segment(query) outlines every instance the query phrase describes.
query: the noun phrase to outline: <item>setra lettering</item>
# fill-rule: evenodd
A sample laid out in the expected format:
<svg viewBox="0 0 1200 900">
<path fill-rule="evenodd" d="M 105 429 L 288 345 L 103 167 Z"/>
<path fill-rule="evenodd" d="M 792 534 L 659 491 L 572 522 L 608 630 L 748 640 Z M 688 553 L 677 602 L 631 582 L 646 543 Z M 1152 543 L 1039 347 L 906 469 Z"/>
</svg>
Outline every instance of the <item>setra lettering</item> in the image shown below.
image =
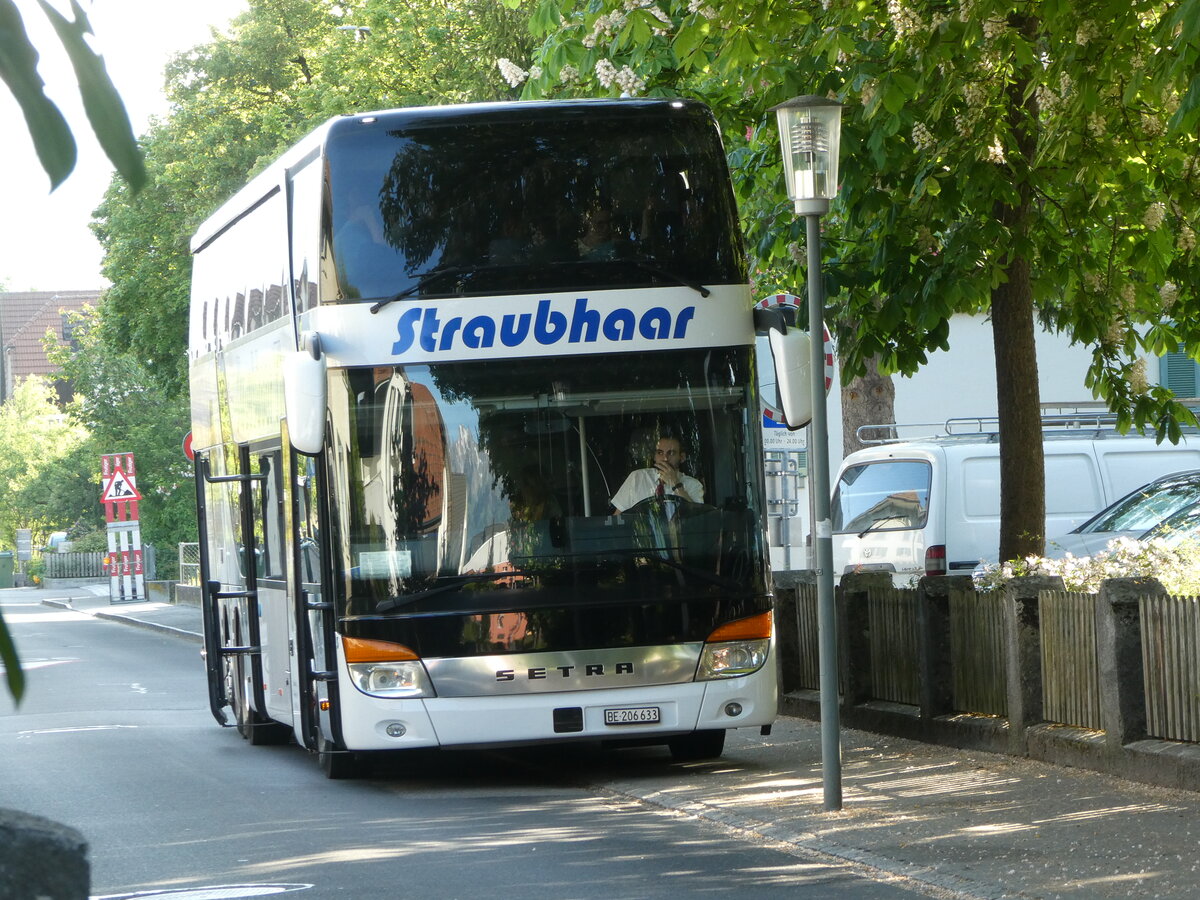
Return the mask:
<svg viewBox="0 0 1200 900">
<path fill-rule="evenodd" d="M 661 306 L 650 307 L 639 314 L 626 307 L 616 308 L 605 314 L 590 307 L 588 298 L 577 298 L 569 312 L 554 308 L 551 300 L 539 300 L 534 313 L 476 314 L 468 318 L 454 316 L 443 321 L 435 307 L 413 306 L 404 310 L 397 320 L 397 334 L 392 346 L 392 355 L 404 355 L 416 347 L 430 354 L 460 349 L 485 350 L 498 346 L 515 348 L 531 343 L 547 347 L 560 343 L 583 344 L 633 341 L 637 336 L 650 341 L 680 341 L 686 339 L 688 328 L 697 313 L 694 306 L 685 307 L 676 314 Z"/>
</svg>

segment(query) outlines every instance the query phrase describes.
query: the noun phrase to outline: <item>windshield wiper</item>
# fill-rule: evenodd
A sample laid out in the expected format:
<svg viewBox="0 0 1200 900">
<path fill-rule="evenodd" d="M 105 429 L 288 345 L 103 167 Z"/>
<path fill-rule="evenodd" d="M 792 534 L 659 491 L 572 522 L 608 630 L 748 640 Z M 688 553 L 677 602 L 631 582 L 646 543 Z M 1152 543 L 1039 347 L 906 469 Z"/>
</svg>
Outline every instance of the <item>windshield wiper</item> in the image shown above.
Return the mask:
<svg viewBox="0 0 1200 900">
<path fill-rule="evenodd" d="M 889 518 L 875 519 L 864 529 L 858 533 L 857 537 L 861 538 L 880 527 L 886 522 L 893 521 Z"/>
<path fill-rule="evenodd" d="M 388 612 L 442 594 L 458 590 L 471 583 L 492 581 L 523 576 L 525 573 L 519 570 L 465 575 L 445 580 L 437 586 L 418 592 L 390 598 L 380 601 L 376 606 L 376 612 Z"/>
<path fill-rule="evenodd" d="M 643 257 L 631 257 L 625 260 L 649 273 L 670 281 L 678 285 L 690 288 L 705 298 L 711 295 L 711 290 L 701 284 L 689 280 L 663 267 L 655 259 Z M 619 256 L 618 261 L 623 260 Z"/>
<path fill-rule="evenodd" d="M 387 305 L 396 301 L 402 300 L 419 292 L 431 282 L 441 277 L 449 275 L 458 275 L 476 271 L 479 267 L 457 266 L 448 266 L 431 269 L 415 276 L 416 280 L 412 285 L 398 293 L 378 301 L 371 306 L 369 311 L 374 314 Z"/>
</svg>

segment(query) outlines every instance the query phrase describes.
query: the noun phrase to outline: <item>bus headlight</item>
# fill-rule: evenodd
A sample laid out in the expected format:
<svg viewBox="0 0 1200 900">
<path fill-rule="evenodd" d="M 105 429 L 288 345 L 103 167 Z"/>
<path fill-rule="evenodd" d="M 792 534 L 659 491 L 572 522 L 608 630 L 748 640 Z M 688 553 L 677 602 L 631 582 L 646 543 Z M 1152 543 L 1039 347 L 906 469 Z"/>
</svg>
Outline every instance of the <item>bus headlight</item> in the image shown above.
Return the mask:
<svg viewBox="0 0 1200 900">
<path fill-rule="evenodd" d="M 697 671 L 696 680 L 702 681 L 744 676 L 757 671 L 763 667 L 767 661 L 773 625 L 772 612 L 765 612 L 756 615 L 732 621 L 718 627 L 707 638 Z"/>
<path fill-rule="evenodd" d="M 357 688 L 368 695 L 387 698 L 415 698 L 436 696 L 425 668 L 418 655 L 406 646 L 391 642 L 343 637 L 342 644 L 351 679 Z"/>
<path fill-rule="evenodd" d="M 432 692 L 423 664 L 419 661 L 357 663 L 349 664 L 350 675 L 356 687 L 364 693 L 374 696 L 392 698 L 411 698 L 431 696 Z"/>
<path fill-rule="evenodd" d="M 697 673 L 697 680 L 704 681 L 748 675 L 760 669 L 766 663 L 770 640 L 761 640 L 737 641 L 705 645 Z"/>
</svg>

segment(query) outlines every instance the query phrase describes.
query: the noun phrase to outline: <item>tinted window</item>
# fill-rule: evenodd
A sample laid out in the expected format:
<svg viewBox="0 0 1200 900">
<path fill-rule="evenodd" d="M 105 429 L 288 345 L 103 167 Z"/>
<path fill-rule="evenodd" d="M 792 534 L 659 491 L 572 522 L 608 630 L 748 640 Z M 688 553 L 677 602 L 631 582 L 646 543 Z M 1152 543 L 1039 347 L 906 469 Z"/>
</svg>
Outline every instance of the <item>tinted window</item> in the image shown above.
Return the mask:
<svg viewBox="0 0 1200 900">
<path fill-rule="evenodd" d="M 330 230 L 339 296 L 327 299 L 372 299 L 408 290 L 425 297 L 603 287 L 612 288 L 677 284 L 681 278 L 698 283 L 730 284 L 745 281 L 738 225 L 722 146 L 711 118 L 691 107 L 678 111 L 663 103 L 651 114 L 643 107 L 601 107 L 590 114 L 519 116 L 497 113 L 452 119 L 445 115 L 400 125 L 388 118 L 335 132 L 328 144 Z"/>
<path fill-rule="evenodd" d="M 334 567 L 352 614 L 390 613 L 425 614 L 531 605 L 575 606 L 647 599 L 675 603 L 701 598 L 746 597 L 761 591 L 761 514 L 754 502 L 761 489 L 761 457 L 746 450 L 748 354 L 738 351 L 654 353 L 622 362 L 627 389 L 612 386 L 611 359 L 581 356 L 568 361 L 522 360 L 457 365 L 338 370 L 330 397 L 332 426 Z M 686 455 L 678 468 L 692 483 L 690 499 L 647 494 L 615 516 L 613 500 L 632 471 L 650 468 L 661 435 L 672 436 Z"/>
</svg>

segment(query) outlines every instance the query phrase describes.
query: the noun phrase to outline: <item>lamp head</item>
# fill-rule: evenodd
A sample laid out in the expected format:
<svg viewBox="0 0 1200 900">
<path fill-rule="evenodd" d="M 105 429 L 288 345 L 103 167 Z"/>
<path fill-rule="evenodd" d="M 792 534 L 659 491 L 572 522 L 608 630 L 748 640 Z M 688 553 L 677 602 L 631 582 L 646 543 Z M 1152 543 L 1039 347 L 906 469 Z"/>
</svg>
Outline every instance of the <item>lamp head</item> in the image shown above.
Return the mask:
<svg viewBox="0 0 1200 900">
<path fill-rule="evenodd" d="M 780 133 L 787 189 L 799 214 L 820 214 L 828 210 L 828 203 L 836 196 L 838 188 L 838 162 L 842 103 L 815 95 L 807 95 L 791 99 L 772 108 L 776 114 Z"/>
</svg>

